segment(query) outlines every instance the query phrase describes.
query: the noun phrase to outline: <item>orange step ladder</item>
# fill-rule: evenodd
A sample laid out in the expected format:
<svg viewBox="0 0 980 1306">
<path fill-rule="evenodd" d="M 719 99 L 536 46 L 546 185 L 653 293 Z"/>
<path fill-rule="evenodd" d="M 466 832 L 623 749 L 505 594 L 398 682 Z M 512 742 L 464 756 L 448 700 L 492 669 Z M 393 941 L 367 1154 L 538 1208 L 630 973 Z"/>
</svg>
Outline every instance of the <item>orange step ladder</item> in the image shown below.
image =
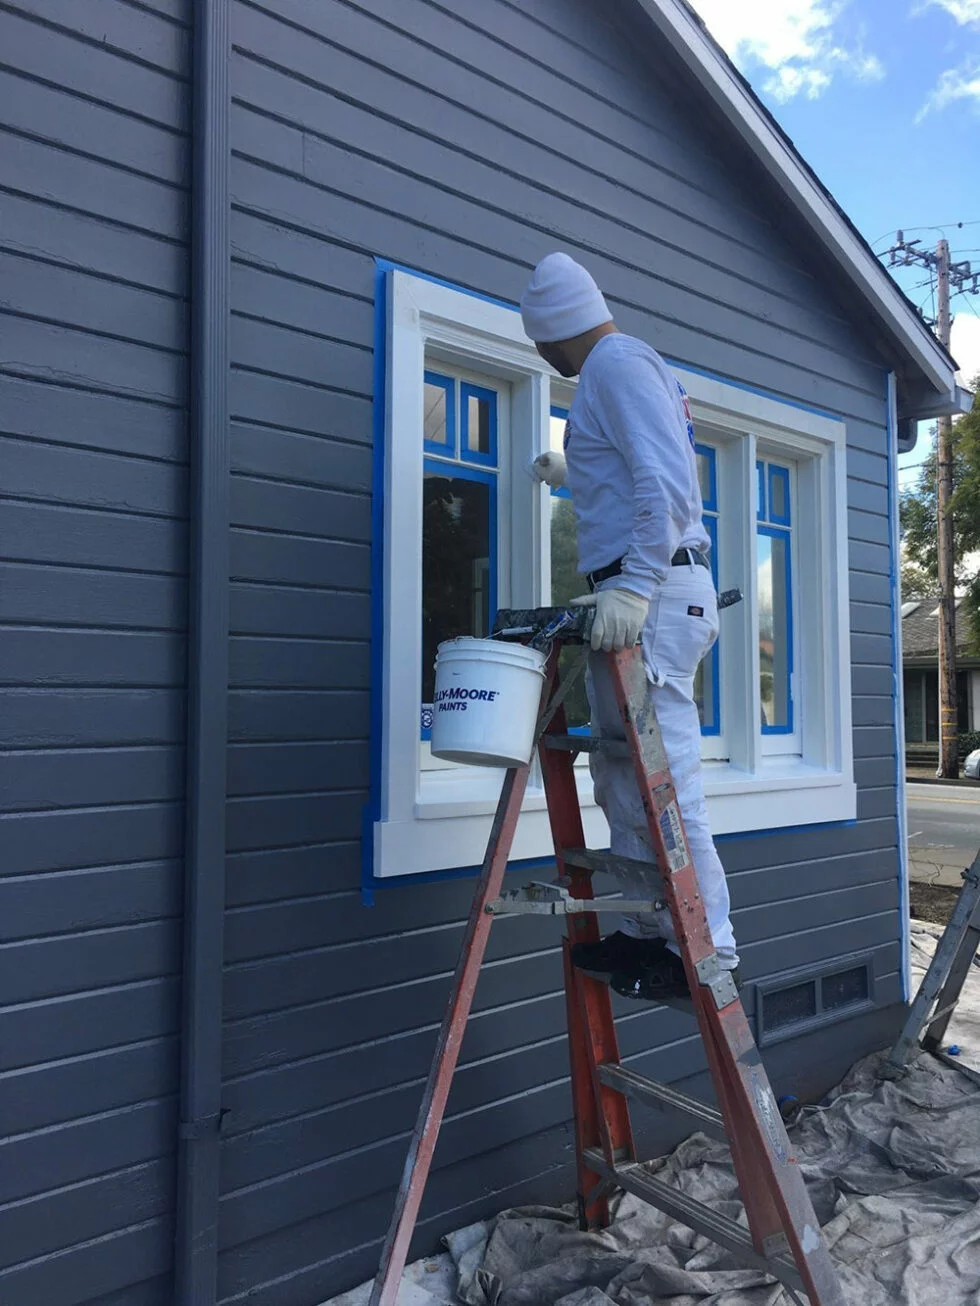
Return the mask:
<svg viewBox="0 0 980 1306">
<path fill-rule="evenodd" d="M 581 1226 L 591 1230 L 609 1223 L 608 1197 L 617 1188 L 631 1193 L 781 1281 L 798 1302 L 803 1291 L 812 1306 L 845 1306 L 841 1288 L 730 972 L 721 968 L 712 942 L 657 721 L 649 702 L 645 671 L 639 649 L 606 655 L 626 741 L 568 734 L 563 703 L 585 663 L 586 650 L 575 656 L 572 668 L 559 680 L 559 653 L 563 644 L 582 645 L 588 636 L 588 610 L 541 609 L 498 613 L 495 630 L 551 648 L 538 728 L 538 748 L 559 874 L 558 885 L 535 885 L 500 894 L 531 766 L 507 771 L 442 1024 L 369 1306 L 394 1306 L 494 916 L 521 912 L 567 917 L 564 963 Z M 633 759 L 661 879 L 656 905 L 669 908 L 718 1103 L 718 1110 L 621 1066 L 608 987 L 571 966 L 571 944 L 599 939 L 598 910 L 652 910 L 653 902 L 594 901 L 591 874 L 615 866 L 614 854 L 586 850 L 574 771 L 576 753 L 606 748 Z M 749 1229 L 652 1176 L 636 1158 L 629 1115 L 629 1101 L 680 1111 L 701 1129 L 728 1139 Z"/>
</svg>

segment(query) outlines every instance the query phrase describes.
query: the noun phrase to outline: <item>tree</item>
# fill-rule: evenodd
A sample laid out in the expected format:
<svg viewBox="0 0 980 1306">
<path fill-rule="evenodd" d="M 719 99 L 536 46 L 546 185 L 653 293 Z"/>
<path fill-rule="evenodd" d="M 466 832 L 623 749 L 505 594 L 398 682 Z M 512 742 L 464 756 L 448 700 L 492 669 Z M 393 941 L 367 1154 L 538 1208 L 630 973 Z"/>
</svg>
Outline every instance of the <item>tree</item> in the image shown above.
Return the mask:
<svg viewBox="0 0 980 1306">
<path fill-rule="evenodd" d="M 980 379 L 980 375 L 972 382 L 975 396 L 971 412 L 955 422 L 953 428 L 954 488 L 951 506 L 953 515 L 957 587 L 964 589 L 975 651 L 980 651 L 980 576 L 976 555 L 980 550 Z M 933 446 L 923 465 L 916 488 L 903 492 L 899 503 L 905 558 L 902 569 L 903 593 L 908 597 L 924 597 L 938 590 L 936 491 L 937 461 L 934 436 Z"/>
</svg>

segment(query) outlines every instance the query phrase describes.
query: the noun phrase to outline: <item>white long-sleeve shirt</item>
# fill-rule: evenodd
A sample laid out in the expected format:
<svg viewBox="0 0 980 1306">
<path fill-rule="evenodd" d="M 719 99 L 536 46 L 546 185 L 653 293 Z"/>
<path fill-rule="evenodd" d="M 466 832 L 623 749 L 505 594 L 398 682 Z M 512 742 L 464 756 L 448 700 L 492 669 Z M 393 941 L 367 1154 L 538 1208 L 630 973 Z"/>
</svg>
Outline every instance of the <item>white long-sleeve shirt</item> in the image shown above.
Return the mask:
<svg viewBox="0 0 980 1306">
<path fill-rule="evenodd" d="M 707 551 L 711 544 L 704 529 L 692 424 L 685 392 L 656 351 L 636 338 L 617 333 L 602 337 L 591 351 L 583 367 L 570 412 L 565 439 L 567 481 L 576 514 L 580 573 L 593 572 L 623 557 L 620 585 L 648 598 L 667 577 L 675 551 L 684 547 Z"/>
</svg>

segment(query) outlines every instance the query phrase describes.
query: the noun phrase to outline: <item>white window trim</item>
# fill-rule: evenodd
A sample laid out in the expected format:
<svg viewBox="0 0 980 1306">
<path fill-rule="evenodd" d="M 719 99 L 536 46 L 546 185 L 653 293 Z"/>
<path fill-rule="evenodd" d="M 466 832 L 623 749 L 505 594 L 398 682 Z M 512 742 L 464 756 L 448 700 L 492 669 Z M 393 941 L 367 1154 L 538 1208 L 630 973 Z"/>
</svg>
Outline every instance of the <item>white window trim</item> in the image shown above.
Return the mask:
<svg viewBox="0 0 980 1306">
<path fill-rule="evenodd" d="M 422 773 L 418 721 L 421 670 L 421 570 L 419 552 L 406 543 L 421 540 L 423 375 L 427 358 L 444 358 L 506 380 L 511 388 L 512 511 L 520 529 L 513 532 L 517 554 L 505 592 L 511 606 L 540 605 L 548 568 L 550 514 L 549 489 L 520 474 L 521 465 L 548 448 L 552 374 L 523 334 L 519 314 L 510 307 L 395 269 L 388 275 L 384 481 L 382 732 L 379 813 L 373 827 L 373 875 L 379 878 L 468 867 L 482 863 L 503 773 L 475 768 Z M 745 737 L 745 746 L 727 762 L 705 762 L 704 770 L 712 828 L 717 835 L 855 818 L 856 808 L 851 739 L 846 496 L 846 429 L 844 423 L 684 369 L 674 368 L 691 399 L 695 419 L 729 434 L 743 480 L 744 503 L 754 505 L 755 441 L 771 441 L 812 461 L 815 510 L 822 513 L 821 548 L 813 550 L 814 594 L 820 595 L 823 638 L 813 656 L 814 693 L 835 712 L 807 711 L 811 726 L 802 758 L 762 757 L 756 730 L 730 716 L 725 725 L 726 738 Z M 513 849 L 512 860 L 546 859 L 553 850 L 542 791 L 536 784 L 528 790 Z M 720 550 L 720 589 L 752 583 L 756 547 L 754 513 L 747 513 Z M 743 603 L 723 614 L 731 675 L 741 645 L 751 675 L 758 681 L 758 646 L 746 614 L 751 605 Z M 594 800 L 588 769 L 576 769 L 587 842 L 592 846 L 608 846 L 608 827 Z M 746 702 L 744 691 L 727 695 L 729 704 Z"/>
</svg>

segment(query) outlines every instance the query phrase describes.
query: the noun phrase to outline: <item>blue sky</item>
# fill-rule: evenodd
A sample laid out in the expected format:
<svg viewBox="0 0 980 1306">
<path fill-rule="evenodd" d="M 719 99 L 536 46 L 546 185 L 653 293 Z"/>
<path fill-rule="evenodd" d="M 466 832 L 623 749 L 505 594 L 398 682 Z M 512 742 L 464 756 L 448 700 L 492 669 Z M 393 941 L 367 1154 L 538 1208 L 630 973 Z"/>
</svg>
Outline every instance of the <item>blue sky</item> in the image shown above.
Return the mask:
<svg viewBox="0 0 980 1306">
<path fill-rule="evenodd" d="M 699 13 L 876 251 L 888 249 L 897 228 L 931 246 L 945 233 L 954 258 L 970 259 L 980 269 L 980 0 L 692 0 Z M 980 296 L 961 296 L 954 301 L 953 352 L 968 379 L 980 370 Z M 916 302 L 931 308 L 931 292 L 924 269 L 902 269 L 897 277 Z M 916 453 L 903 459 L 902 484 L 911 482 L 928 442 L 922 438 Z"/>
</svg>

